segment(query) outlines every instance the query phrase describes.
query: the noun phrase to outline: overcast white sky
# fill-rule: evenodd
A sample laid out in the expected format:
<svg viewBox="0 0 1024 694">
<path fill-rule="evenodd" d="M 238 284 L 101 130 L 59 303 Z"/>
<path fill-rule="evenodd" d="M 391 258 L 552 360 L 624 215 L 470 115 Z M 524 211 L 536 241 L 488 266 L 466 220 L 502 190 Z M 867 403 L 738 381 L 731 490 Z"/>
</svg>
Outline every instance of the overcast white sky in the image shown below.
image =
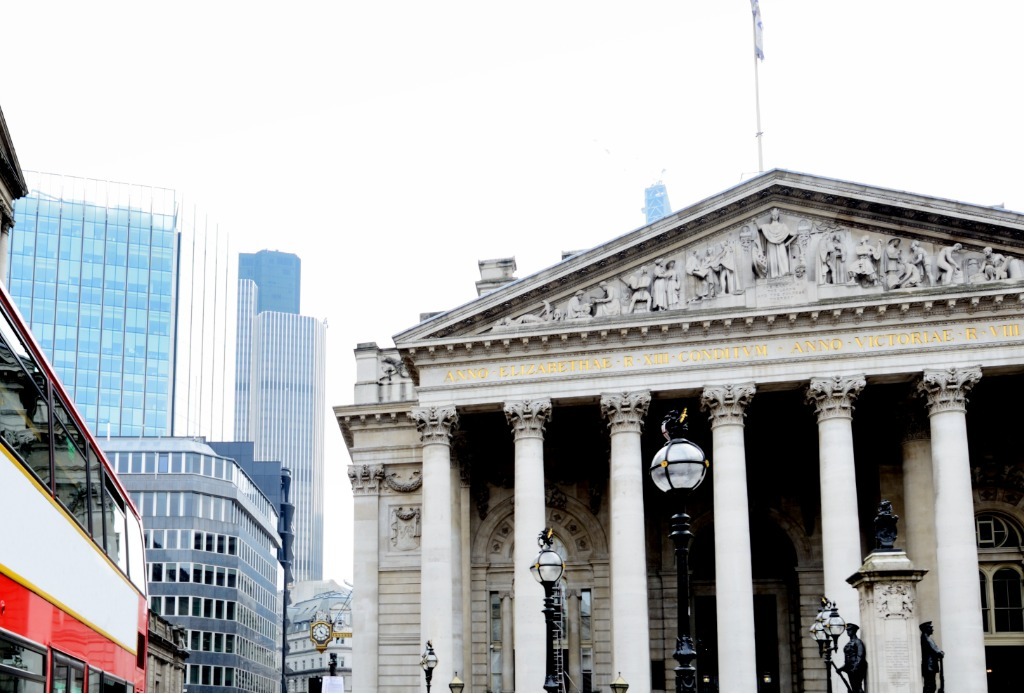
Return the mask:
<svg viewBox="0 0 1024 694">
<path fill-rule="evenodd" d="M 351 403 L 356 342 L 391 344 L 390 336 L 415 324 L 421 312 L 449 309 L 474 298 L 478 259 L 515 256 L 521 278 L 559 261 L 561 251 L 589 248 L 642 225 L 643 188 L 661 178 L 678 210 L 758 172 L 750 0 L 702 0 L 647 2 L 412 2 L 33 2 L 4 4 L 4 72 L 0 100 L 23 168 L 173 188 L 210 212 L 240 252 L 268 248 L 297 253 L 303 261 L 302 313 L 328 319 L 328 406 Z M 1021 85 L 1024 2 L 1005 0 L 967 3 L 948 0 L 761 0 L 766 60 L 759 67 L 765 169 L 779 168 L 1023 211 Z M 351 499 L 344 442 L 327 412 L 327 578 L 352 577 Z"/>
</svg>

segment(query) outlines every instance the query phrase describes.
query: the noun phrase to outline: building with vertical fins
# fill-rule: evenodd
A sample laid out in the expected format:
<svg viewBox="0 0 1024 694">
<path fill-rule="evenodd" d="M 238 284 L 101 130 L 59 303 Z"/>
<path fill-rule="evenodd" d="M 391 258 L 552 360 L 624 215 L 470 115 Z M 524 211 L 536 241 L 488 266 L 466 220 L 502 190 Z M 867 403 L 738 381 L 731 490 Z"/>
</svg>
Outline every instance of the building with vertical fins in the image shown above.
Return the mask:
<svg viewBox="0 0 1024 694">
<path fill-rule="evenodd" d="M 646 217 L 646 223 L 649 224 L 666 217 L 672 213 L 666 186 L 660 180 L 645 189 L 645 204 L 643 211 Z"/>
<path fill-rule="evenodd" d="M 26 171 L 29 194 L 15 205 L 16 232 L 10 246 L 8 289 L 91 428 L 100 435 L 157 436 L 172 434 L 228 438 L 233 407 L 234 314 L 237 288 L 226 236 L 193 209 L 182 210 L 179 195 L 168 189 Z"/>
<path fill-rule="evenodd" d="M 239 265 L 235 439 L 253 441 L 255 459 L 279 461 L 292 475 L 291 498 L 294 508 L 294 554 L 293 573 L 297 581 L 321 580 L 323 568 L 323 492 L 326 325 L 318 319 L 299 315 L 300 262 L 296 255 L 275 251 L 263 251 L 253 254 L 240 254 Z"/>
</svg>

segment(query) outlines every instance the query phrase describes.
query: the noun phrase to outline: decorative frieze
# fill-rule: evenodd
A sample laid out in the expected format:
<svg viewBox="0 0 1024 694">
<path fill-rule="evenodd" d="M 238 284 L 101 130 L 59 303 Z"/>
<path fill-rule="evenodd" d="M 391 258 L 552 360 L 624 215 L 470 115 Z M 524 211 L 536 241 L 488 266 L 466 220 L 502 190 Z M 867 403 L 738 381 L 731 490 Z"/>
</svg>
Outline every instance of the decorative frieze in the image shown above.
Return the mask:
<svg viewBox="0 0 1024 694">
<path fill-rule="evenodd" d="M 539 399 L 508 402 L 504 404 L 504 410 L 508 422 L 512 429 L 515 439 L 526 438 L 543 438 L 544 429 L 552 413 L 551 399 Z"/>
<path fill-rule="evenodd" d="M 442 444 L 449 445 L 452 432 L 458 423 L 458 415 L 454 405 L 447 405 L 443 406 L 435 406 L 413 409 L 410 414 L 420 434 L 422 444 Z"/>
<path fill-rule="evenodd" d="M 865 386 L 867 381 L 863 375 L 855 376 L 834 376 L 830 378 L 817 378 L 810 381 L 807 393 L 807 402 L 814 404 L 819 423 L 824 420 L 835 418 L 852 418 L 853 403 Z"/>
<path fill-rule="evenodd" d="M 406 482 L 399 481 L 397 473 L 390 473 L 385 476 L 384 480 L 387 487 L 396 492 L 401 493 L 409 493 L 414 492 L 420 489 L 422 485 L 422 474 L 418 471 L 413 471 L 410 480 Z"/>
<path fill-rule="evenodd" d="M 909 619 L 914 613 L 915 591 L 910 584 L 901 582 L 881 582 L 874 584 L 874 602 L 878 615 L 882 619 Z"/>
<path fill-rule="evenodd" d="M 642 431 L 644 418 L 647 413 L 651 400 L 651 395 L 649 391 L 639 391 L 637 392 L 624 392 L 620 394 L 605 394 L 601 396 L 600 406 L 603 417 L 608 420 L 609 429 L 612 435 L 622 432 L 633 432 L 638 433 Z"/>
<path fill-rule="evenodd" d="M 925 394 L 930 415 L 942 412 L 957 411 L 966 412 L 967 394 L 980 379 L 982 374 L 980 366 L 962 368 L 953 368 L 933 370 L 925 370 L 918 386 L 920 392 Z"/>
<path fill-rule="evenodd" d="M 752 400 L 756 392 L 756 387 L 753 382 L 743 384 L 731 384 L 705 387 L 701 397 L 701 405 L 702 409 L 709 412 L 712 429 L 718 426 L 728 424 L 743 425 L 746 409 Z"/>
</svg>

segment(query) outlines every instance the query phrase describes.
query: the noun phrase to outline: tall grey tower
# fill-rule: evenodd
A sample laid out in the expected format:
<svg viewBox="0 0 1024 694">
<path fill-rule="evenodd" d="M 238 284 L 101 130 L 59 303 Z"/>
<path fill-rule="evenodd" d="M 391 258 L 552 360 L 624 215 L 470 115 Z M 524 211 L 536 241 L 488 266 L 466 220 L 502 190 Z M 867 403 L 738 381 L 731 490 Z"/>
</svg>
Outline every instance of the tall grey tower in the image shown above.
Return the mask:
<svg viewBox="0 0 1024 694">
<path fill-rule="evenodd" d="M 235 439 L 254 441 L 256 459 L 281 461 L 281 467 L 291 469 L 295 532 L 293 573 L 296 581 L 321 580 L 323 571 L 323 498 L 326 326 L 322 321 L 299 314 L 300 261 L 296 255 L 274 251 L 263 251 L 255 254 L 240 254 L 238 297 L 238 348 L 236 366 Z"/>
<path fill-rule="evenodd" d="M 668 197 L 666 186 L 660 180 L 645 189 L 645 206 L 642 211 L 646 214 L 646 223 L 650 224 L 671 214 L 672 212 Z"/>
</svg>

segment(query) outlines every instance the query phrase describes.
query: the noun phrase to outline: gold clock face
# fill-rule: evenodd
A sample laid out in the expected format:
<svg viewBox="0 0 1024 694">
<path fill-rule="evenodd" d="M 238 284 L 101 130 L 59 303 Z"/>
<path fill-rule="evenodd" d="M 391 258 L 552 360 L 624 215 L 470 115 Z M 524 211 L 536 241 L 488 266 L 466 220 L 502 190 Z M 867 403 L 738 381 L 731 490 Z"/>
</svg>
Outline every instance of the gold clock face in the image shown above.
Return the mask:
<svg viewBox="0 0 1024 694">
<path fill-rule="evenodd" d="M 331 637 L 331 628 L 329 624 L 325 622 L 316 622 L 311 627 L 311 637 L 314 642 L 321 643 L 325 643 L 329 641 Z"/>
</svg>

